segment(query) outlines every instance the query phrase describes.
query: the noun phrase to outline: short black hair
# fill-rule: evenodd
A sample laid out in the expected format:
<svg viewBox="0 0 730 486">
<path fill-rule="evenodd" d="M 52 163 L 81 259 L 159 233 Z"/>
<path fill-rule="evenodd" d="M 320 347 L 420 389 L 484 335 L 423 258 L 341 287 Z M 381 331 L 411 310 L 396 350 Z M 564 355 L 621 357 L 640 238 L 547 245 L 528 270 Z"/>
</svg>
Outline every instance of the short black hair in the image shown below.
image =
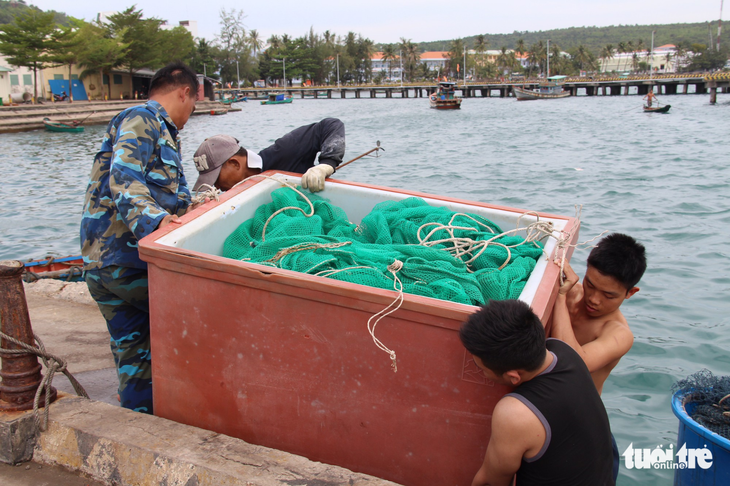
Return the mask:
<svg viewBox="0 0 730 486">
<path fill-rule="evenodd" d="M 471 354 L 480 358 L 485 366 L 497 374 L 501 374 L 513 370 L 535 371 L 544 361 L 546 353 L 546 337 L 544 328 L 540 320 L 526 303 L 518 300 L 506 300 L 498 301 L 490 300 L 488 304 L 475 313 L 461 326 L 459 334 L 462 344 Z"/>
<path fill-rule="evenodd" d="M 190 87 L 191 93 L 197 95 L 199 84 L 197 74 L 188 66 L 181 62 L 174 62 L 169 64 L 157 71 L 150 82 L 149 95 L 152 96 L 156 94 L 164 94 L 180 87 Z"/>
<path fill-rule="evenodd" d="M 590 253 L 587 260 L 587 265 L 594 268 L 602 274 L 615 278 L 628 290 L 632 289 L 639 282 L 645 271 L 647 266 L 645 247 L 630 236 L 619 233 L 613 233 L 603 238 Z"/>
</svg>

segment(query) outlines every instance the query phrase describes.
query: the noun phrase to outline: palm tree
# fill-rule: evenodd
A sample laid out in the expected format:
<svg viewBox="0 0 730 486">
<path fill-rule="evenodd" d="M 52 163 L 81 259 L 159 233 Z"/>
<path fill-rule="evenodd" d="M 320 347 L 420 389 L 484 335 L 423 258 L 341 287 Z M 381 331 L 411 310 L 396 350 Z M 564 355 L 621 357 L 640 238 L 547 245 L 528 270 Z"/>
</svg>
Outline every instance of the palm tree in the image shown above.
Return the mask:
<svg viewBox="0 0 730 486">
<path fill-rule="evenodd" d="M 258 51 L 260 50 L 263 45 L 263 43 L 257 30 L 254 29 L 249 31 L 248 38 L 254 53 L 254 57 L 256 56 Z"/>
<path fill-rule="evenodd" d="M 519 38 L 516 44 L 515 52 L 519 54 L 520 56 L 520 64 L 522 63 L 522 59 L 527 51 L 524 39 L 520 38 Z"/>
<path fill-rule="evenodd" d="M 541 73 L 542 71 L 543 62 L 546 58 L 546 53 L 545 46 L 542 41 L 538 41 L 538 43 L 533 44 L 530 48 L 528 52 L 528 62 L 530 66 L 530 72 L 532 72 L 532 67 L 534 66 L 538 68 Z"/>
<path fill-rule="evenodd" d="M 591 58 L 593 57 L 588 49 L 581 44 L 576 50 L 575 61 L 578 62 L 581 70 L 585 70 L 585 67 L 591 63 Z"/>
<path fill-rule="evenodd" d="M 626 46 L 626 53 L 629 54 L 633 54 L 634 50 L 634 46 L 632 41 L 627 41 Z M 625 63 L 625 70 L 628 65 L 628 64 L 630 57 L 627 57 Z"/>
<path fill-rule="evenodd" d="M 401 43 L 398 45 L 402 55 L 402 60 L 404 65 L 404 69 L 408 74 L 408 79 L 411 80 L 416 67 L 420 60 L 420 55 L 418 51 L 418 46 L 409 39 L 401 38 Z"/>
<path fill-rule="evenodd" d="M 448 54 L 450 75 L 457 77 L 459 73 L 458 70 L 457 65 L 460 65 L 463 61 L 462 62 L 465 47 L 463 39 L 456 39 L 451 41 Z"/>
<path fill-rule="evenodd" d="M 482 33 L 481 35 L 477 35 L 475 42 L 475 50 L 477 54 L 478 58 L 477 67 L 477 72 L 483 67 L 486 62 L 484 55 L 488 47 L 489 42 Z"/>
<path fill-rule="evenodd" d="M 382 59 L 383 63 L 387 64 L 388 78 L 392 78 L 392 62 L 398 59 L 398 54 L 395 45 L 391 44 L 387 44 L 383 46 L 382 55 Z"/>
<path fill-rule="evenodd" d="M 504 73 L 505 68 L 508 72 L 508 75 L 511 75 L 511 72 L 515 65 L 516 59 L 513 51 L 508 51 L 505 45 L 500 48 L 500 52 L 497 58 L 497 64 L 499 67 L 501 72 Z"/>
<path fill-rule="evenodd" d="M 271 48 L 275 50 L 281 47 L 281 41 L 280 37 L 274 34 L 267 41 Z"/>
<path fill-rule="evenodd" d="M 608 62 L 608 60 L 613 59 L 615 50 L 612 44 L 607 44 L 602 50 L 600 56 L 604 61 L 603 68 L 603 72 L 606 72 L 606 66 Z"/>
<path fill-rule="evenodd" d="M 617 48 L 617 52 L 620 54 L 625 54 L 627 51 L 627 47 L 625 42 L 621 41 L 620 43 L 619 41 Z M 620 63 L 620 61 L 619 60 L 618 69 L 621 70 Z"/>
<path fill-rule="evenodd" d="M 676 66 L 675 69 L 678 73 L 682 70 L 686 57 L 688 51 L 690 46 L 688 42 L 682 41 L 678 41 L 675 46 L 675 62 Z"/>
</svg>

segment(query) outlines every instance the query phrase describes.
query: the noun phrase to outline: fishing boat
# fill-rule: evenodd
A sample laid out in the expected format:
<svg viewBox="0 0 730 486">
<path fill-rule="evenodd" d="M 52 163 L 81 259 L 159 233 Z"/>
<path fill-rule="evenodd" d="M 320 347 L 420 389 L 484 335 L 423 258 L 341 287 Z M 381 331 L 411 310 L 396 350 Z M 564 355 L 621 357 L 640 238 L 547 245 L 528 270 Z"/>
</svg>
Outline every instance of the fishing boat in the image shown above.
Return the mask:
<svg viewBox="0 0 730 486">
<path fill-rule="evenodd" d="M 226 108 L 220 108 L 216 109 L 211 109 L 210 114 L 211 115 L 223 115 L 227 114 L 229 110 Z"/>
<path fill-rule="evenodd" d="M 53 121 L 46 117 L 43 120 L 44 125 L 46 130 L 56 132 L 65 132 L 78 133 L 84 131 L 84 127 L 79 124 L 69 124 L 61 122 Z"/>
<path fill-rule="evenodd" d="M 42 259 L 31 260 L 24 263 L 25 271 L 23 277 L 26 282 L 32 282 L 44 278 L 51 278 L 72 281 L 77 281 L 81 280 L 83 265 L 82 255 L 72 255 L 74 256 L 56 257 L 49 256 Z"/>
<path fill-rule="evenodd" d="M 237 96 L 239 97 L 227 98 L 221 98 L 219 101 L 224 104 L 229 105 L 233 103 L 242 102 L 246 102 L 248 98 L 246 97 L 248 96 Z"/>
<path fill-rule="evenodd" d="M 566 77 L 561 75 L 547 78 L 546 82 L 540 84 L 538 88 L 532 90 L 518 87 L 513 88 L 514 94 L 518 101 L 528 100 L 565 98 L 570 96 L 570 92 L 563 89 L 562 83 Z"/>
<path fill-rule="evenodd" d="M 279 104 L 292 103 L 293 99 L 292 95 L 288 95 L 281 93 L 270 93 L 267 100 L 260 101 L 262 105 L 268 105 Z"/>
<path fill-rule="evenodd" d="M 367 321 L 400 298 L 397 291 L 307 274 L 223 256 L 225 239 L 244 222 L 254 217 L 260 206 L 270 203 L 275 190 L 284 190 L 281 180 L 296 187 L 301 183 L 301 174 L 270 171 L 261 174 L 272 178 L 252 178 L 181 218 L 180 225 L 167 225 L 139 241 L 140 257 L 147 262 L 150 281 L 151 346 L 155 354 L 153 362 L 155 414 L 161 417 L 379 477 L 405 485 L 434 486 L 469 484 L 484 458 L 494 406 L 511 389 L 487 379 L 462 346 L 458 335 L 461 324 L 479 307 L 405 292 L 400 306 L 381 321 L 371 335 Z M 350 222 L 359 224 L 380 203 L 420 197 L 428 204 L 489 219 L 504 229 L 536 222 L 536 214 L 500 206 L 359 183 L 329 179 L 321 195 L 344 211 Z M 558 286 L 559 267 L 552 263 L 559 246 L 551 237 L 519 295 L 548 327 Z M 565 247 L 571 252 L 579 234 L 576 218 L 540 213 L 539 220 L 567 235 Z M 392 367 L 393 357 L 376 345 L 373 336 L 397 354 L 397 374 Z M 169 289 L 174 287 L 179 298 L 171 298 Z"/>
<path fill-rule="evenodd" d="M 650 107 L 646 105 L 643 106 L 643 111 L 646 113 L 668 113 L 669 110 L 671 106 L 667 104 L 660 107 Z"/>
<path fill-rule="evenodd" d="M 429 96 L 430 107 L 436 109 L 442 110 L 451 109 L 459 109 L 463 98 L 455 96 L 455 87 L 456 83 L 445 81 L 439 82 L 437 91 L 433 93 Z"/>
</svg>

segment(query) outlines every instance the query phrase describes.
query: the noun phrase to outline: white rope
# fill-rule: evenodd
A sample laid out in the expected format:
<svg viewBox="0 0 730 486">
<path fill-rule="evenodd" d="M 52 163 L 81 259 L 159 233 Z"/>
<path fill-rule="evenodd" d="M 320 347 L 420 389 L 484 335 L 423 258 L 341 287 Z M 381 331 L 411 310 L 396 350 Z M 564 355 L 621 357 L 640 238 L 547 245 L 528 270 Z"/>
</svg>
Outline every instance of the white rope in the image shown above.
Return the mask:
<svg viewBox="0 0 730 486">
<path fill-rule="evenodd" d="M 568 242 L 572 239 L 573 232 L 579 228 L 582 214 L 582 205 L 575 205 L 575 215 L 576 223 L 570 232 L 561 231 L 560 236 L 557 240 L 556 256 L 555 263 L 560 262 L 560 274 L 559 272 L 560 286 L 564 283 L 566 276 L 564 272 L 564 268 L 566 261 L 567 252 L 569 248 L 585 247 L 595 247 L 595 245 L 588 245 L 610 231 L 606 230 L 592 238 L 583 242 L 572 245 Z"/>
<path fill-rule="evenodd" d="M 394 288 L 399 294 L 392 303 L 369 319 L 367 324 L 369 332 L 376 346 L 383 351 L 389 354 L 391 361 L 391 366 L 394 372 L 397 372 L 396 353 L 383 344 L 375 335 L 375 329 L 380 320 L 398 310 L 401 306 L 404 299 L 402 283 L 396 273 L 403 268 L 403 263 L 396 259 L 392 264 L 388 266 L 388 271 L 390 271 L 394 278 Z"/>
<path fill-rule="evenodd" d="M 420 245 L 430 247 L 450 243 L 452 246 L 445 248 L 455 257 L 461 259 L 467 266 L 467 271 L 472 273 L 471 264 L 482 255 L 491 244 L 504 248 L 507 252 L 507 257 L 498 269 L 501 270 L 508 264 L 512 257 L 510 249 L 526 244 L 532 243 L 537 246 L 537 242 L 554 235 L 553 223 L 540 221 L 538 213 L 528 212 L 521 215 L 518 220 L 518 228 L 498 234 L 488 240 L 476 240 L 466 237 L 457 237 L 454 232 L 458 230 L 477 232 L 478 228 L 458 226 L 453 224 L 456 217 L 461 216 L 471 219 L 494 234 L 494 230 L 489 226 L 464 213 L 455 213 L 448 224 L 433 222 L 426 223 L 419 227 L 417 234 Z M 522 231 L 526 232 L 526 236 L 521 243 L 513 245 L 506 245 L 496 241 L 502 237 Z M 530 214 L 536 216 L 538 220 L 525 227 L 519 227 L 520 222 L 522 217 Z M 449 237 L 436 240 L 429 240 L 433 235 L 442 230 L 447 232 Z M 421 236 L 422 229 L 431 226 L 435 226 L 425 237 Z M 470 258 L 464 260 L 465 255 Z"/>
<path fill-rule="evenodd" d="M 218 201 L 222 191 L 215 187 L 207 184 L 201 184 L 200 189 L 196 191 L 196 195 L 191 199 L 191 204 L 196 204 L 203 203 L 207 199 Z M 206 188 L 201 191 L 202 188 Z"/>
</svg>

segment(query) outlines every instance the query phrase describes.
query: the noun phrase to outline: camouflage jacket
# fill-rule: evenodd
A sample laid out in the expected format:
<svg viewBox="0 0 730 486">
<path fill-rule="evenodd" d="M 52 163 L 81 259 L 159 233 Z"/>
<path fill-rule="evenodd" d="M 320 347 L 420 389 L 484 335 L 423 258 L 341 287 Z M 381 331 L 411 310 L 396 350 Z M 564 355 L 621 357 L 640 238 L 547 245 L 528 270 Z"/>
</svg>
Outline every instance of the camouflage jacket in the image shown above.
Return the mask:
<svg viewBox="0 0 730 486">
<path fill-rule="evenodd" d="M 177 140 L 178 129 L 162 106 L 154 100 L 145 104 L 129 108 L 116 115 L 108 125 L 100 150 L 95 157 L 85 198 L 81 227 L 81 248 L 85 270 L 98 269 L 112 265 L 143 269 L 148 266 L 138 255 L 138 240 L 154 231 L 167 214 L 183 215 L 190 203 L 191 197 L 183 171 L 179 144 Z"/>
</svg>

